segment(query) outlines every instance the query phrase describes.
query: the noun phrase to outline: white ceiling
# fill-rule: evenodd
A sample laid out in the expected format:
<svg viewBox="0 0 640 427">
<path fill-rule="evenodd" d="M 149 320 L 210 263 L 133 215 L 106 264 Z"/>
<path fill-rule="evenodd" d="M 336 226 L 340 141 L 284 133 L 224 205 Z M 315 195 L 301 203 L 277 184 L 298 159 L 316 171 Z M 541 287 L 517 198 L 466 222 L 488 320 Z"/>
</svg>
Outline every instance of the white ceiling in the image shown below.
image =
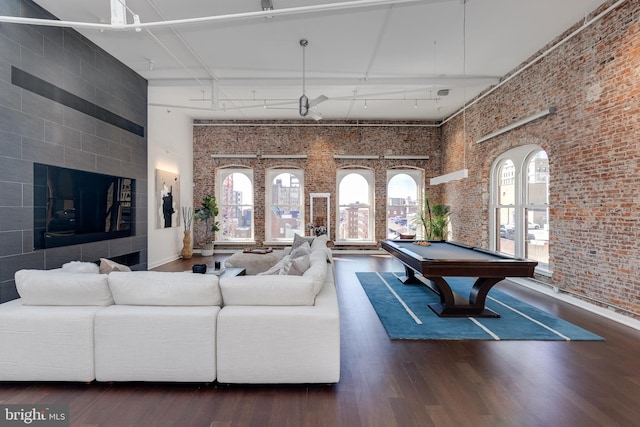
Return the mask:
<svg viewBox="0 0 640 427">
<path fill-rule="evenodd" d="M 127 30 L 115 30 L 111 25 L 111 0 L 35 0 L 43 7 L 63 21 L 107 24 L 103 30 L 76 27 L 80 32 L 148 80 L 150 85 L 149 100 L 151 105 L 169 109 L 182 108 L 194 118 L 231 119 L 298 119 L 298 98 L 302 95 L 303 49 L 298 41 L 306 39 L 306 95 L 311 99 L 323 94 L 330 98 L 312 110 L 327 120 L 443 120 L 461 108 L 464 102 L 493 84 L 573 25 L 586 19 L 604 0 L 466 0 L 364 0 L 348 1 L 272 0 L 274 12 L 263 12 L 260 0 L 127 0 Z M 216 16 L 200 23 L 178 23 L 168 26 L 163 21 Z M 141 32 L 131 28 L 134 13 L 140 17 Z M 450 89 L 446 97 L 437 94 L 440 89 Z M 335 5 L 352 7 L 337 9 Z"/>
</svg>

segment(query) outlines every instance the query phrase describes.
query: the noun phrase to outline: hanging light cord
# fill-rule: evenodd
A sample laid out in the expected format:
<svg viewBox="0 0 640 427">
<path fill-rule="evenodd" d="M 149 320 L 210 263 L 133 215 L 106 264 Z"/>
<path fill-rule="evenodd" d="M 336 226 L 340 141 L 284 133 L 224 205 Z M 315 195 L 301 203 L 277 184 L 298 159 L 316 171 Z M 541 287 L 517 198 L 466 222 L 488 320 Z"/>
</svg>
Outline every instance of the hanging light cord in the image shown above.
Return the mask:
<svg viewBox="0 0 640 427">
<path fill-rule="evenodd" d="M 301 39 L 303 40 L 300 40 L 300 44 L 302 47 L 303 52 L 302 53 L 302 92 L 304 96 L 306 93 L 306 85 L 305 68 L 306 60 L 305 62 L 306 47 L 308 43 L 309 42 L 305 39 Z"/>
<path fill-rule="evenodd" d="M 466 15 L 466 4 L 467 0 L 463 0 L 463 61 L 463 126 L 463 169 L 467 169 L 466 162 L 466 79 Z"/>
</svg>

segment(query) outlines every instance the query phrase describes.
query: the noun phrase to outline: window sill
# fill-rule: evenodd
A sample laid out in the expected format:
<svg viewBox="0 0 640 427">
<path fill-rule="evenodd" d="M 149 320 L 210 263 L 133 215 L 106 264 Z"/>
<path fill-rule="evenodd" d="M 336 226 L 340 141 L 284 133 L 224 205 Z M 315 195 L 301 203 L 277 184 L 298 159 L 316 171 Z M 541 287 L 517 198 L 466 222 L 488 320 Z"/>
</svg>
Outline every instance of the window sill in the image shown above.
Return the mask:
<svg viewBox="0 0 640 427">
<path fill-rule="evenodd" d="M 279 241 L 264 241 L 263 244 L 265 246 L 290 246 L 293 244 L 293 240 L 286 241 L 282 240 L 277 240 Z"/>
<path fill-rule="evenodd" d="M 257 241 L 253 240 L 241 241 L 220 241 L 216 240 L 214 244 L 214 248 L 217 246 L 225 246 L 229 245 L 230 246 L 240 246 L 255 245 Z"/>
<path fill-rule="evenodd" d="M 553 273 L 553 272 L 543 267 L 536 267 L 535 269 L 535 273 L 541 276 L 547 277 L 551 278 Z"/>
<path fill-rule="evenodd" d="M 334 246 L 377 246 L 377 242 L 375 241 L 334 241 Z"/>
</svg>

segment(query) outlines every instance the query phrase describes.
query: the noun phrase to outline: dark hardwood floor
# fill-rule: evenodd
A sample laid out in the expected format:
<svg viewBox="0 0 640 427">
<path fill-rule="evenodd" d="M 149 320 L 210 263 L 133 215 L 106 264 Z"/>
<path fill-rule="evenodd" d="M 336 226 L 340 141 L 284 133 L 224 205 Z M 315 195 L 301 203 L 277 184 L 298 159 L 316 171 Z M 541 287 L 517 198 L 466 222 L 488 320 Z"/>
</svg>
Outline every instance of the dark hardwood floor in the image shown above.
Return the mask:
<svg viewBox="0 0 640 427">
<path fill-rule="evenodd" d="M 71 426 L 181 426 L 215 427 L 230 426 L 343 426 L 347 427 L 368 426 L 632 426 L 640 423 L 640 332 L 509 282 L 500 283 L 497 287 L 604 337 L 605 342 L 469 341 L 390 341 L 355 276 L 356 271 L 401 271 L 400 263 L 386 256 L 335 255 L 342 328 L 342 369 L 340 382 L 334 386 L 320 385 L 239 386 L 216 384 L 96 383 L 85 384 L 71 383 L 0 383 L 0 403 L 51 404 L 69 404 Z M 183 271 L 204 258 L 195 257 L 189 261 L 175 261 L 156 270 Z M 209 265 L 224 256 L 207 257 Z"/>
</svg>

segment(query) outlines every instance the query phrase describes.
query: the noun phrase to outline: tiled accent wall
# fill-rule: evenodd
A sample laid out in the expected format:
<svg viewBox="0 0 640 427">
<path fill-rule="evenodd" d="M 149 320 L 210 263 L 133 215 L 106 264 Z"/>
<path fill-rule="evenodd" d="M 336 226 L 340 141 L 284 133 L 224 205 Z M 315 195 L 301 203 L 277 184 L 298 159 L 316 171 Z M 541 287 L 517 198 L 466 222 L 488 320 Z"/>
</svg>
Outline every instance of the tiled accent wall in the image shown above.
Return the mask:
<svg viewBox="0 0 640 427">
<path fill-rule="evenodd" d="M 0 302 L 17 298 L 13 277 L 16 270 L 24 268 L 47 269 L 60 267 L 63 263 L 74 260 L 95 261 L 102 257 L 113 258 L 139 252 L 140 263 L 131 267 L 146 270 L 147 246 L 147 81 L 74 31 L 67 29 L 0 23 Z M 127 238 L 33 251 L 33 162 L 136 178 L 135 235 Z M 9 0 L 0 2 L 0 15 L 54 18 L 29 0 Z M 24 76 L 32 85 L 22 84 Z"/>
<path fill-rule="evenodd" d="M 465 244 L 488 247 L 489 170 L 495 158 L 515 146 L 537 144 L 548 153 L 550 168 L 550 263 L 553 276 L 540 279 L 606 307 L 615 306 L 625 314 L 640 317 L 640 2 L 628 1 L 614 11 L 554 51 L 469 109 L 466 115 L 466 160 L 470 173 L 468 180 L 447 185 L 444 199 L 462 214 L 452 217 L 452 226 Z M 464 144 L 460 136 L 463 125 L 460 115 L 443 127 L 443 165 L 449 170 L 460 169 Z M 473 142 L 480 137 L 552 106 L 557 108 L 556 113 L 479 144 Z M 609 1 L 601 10 L 614 3 Z"/>
<path fill-rule="evenodd" d="M 216 170 L 221 167 L 239 165 L 253 168 L 255 187 L 255 209 L 254 216 L 256 245 L 262 246 L 265 236 L 264 224 L 265 202 L 265 170 L 278 166 L 303 168 L 305 172 L 305 224 L 309 222 L 309 193 L 331 193 L 332 208 L 336 205 L 336 169 L 350 167 L 363 167 L 375 170 L 375 230 L 377 240 L 386 238 L 386 170 L 406 166 L 424 169 L 427 184 L 429 178 L 440 174 L 440 128 L 426 123 L 361 123 L 350 122 L 311 124 L 307 121 L 249 123 L 245 122 L 220 122 L 194 121 L 194 205 L 198 205 L 203 196 L 208 193 L 215 194 Z M 307 159 L 221 158 L 211 158 L 211 154 L 306 154 Z M 379 155 L 379 160 L 356 160 L 334 159 L 337 154 L 348 155 Z M 429 156 L 429 160 L 384 160 L 383 155 Z M 196 246 L 200 243 L 204 234 L 202 225 L 194 224 Z M 336 228 L 335 209 L 333 208 L 331 221 L 332 239 Z M 217 244 L 215 248 L 224 248 L 223 243 Z M 349 245 L 349 249 L 357 248 Z"/>
</svg>

